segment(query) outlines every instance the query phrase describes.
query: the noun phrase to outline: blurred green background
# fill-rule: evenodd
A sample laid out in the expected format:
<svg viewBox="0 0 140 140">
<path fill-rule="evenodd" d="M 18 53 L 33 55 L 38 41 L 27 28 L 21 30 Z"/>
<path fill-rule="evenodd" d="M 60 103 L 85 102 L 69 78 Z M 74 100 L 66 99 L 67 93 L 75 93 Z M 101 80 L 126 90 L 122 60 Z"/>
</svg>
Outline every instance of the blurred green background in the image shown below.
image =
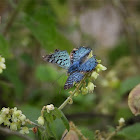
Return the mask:
<svg viewBox="0 0 140 140">
<path fill-rule="evenodd" d="M 69 121 L 73 121 L 89 140 L 93 140 L 95 130 L 112 131 L 117 124 L 120 117 L 123 117 L 126 121 L 126 126 L 118 135 L 113 138 L 115 140 L 140 140 L 140 117 L 134 117 L 129 108 L 127 103 L 129 91 L 140 83 L 140 15 L 140 1 L 136 0 L 121 1 L 109 0 L 108 1 L 102 0 L 101 1 L 95 0 L 0 0 L 0 14 L 1 18 L 0 27 L 0 55 L 6 59 L 6 68 L 0 76 L 0 108 L 5 107 L 12 107 L 16 106 L 23 111 L 26 116 L 33 121 L 37 120 L 38 116 L 40 116 L 40 111 L 43 106 L 52 103 L 58 108 L 69 95 L 68 91 L 64 91 L 63 87 L 67 77 L 66 75 L 66 71 L 54 65 L 46 63 L 42 59 L 42 55 L 53 53 L 55 49 L 66 50 L 70 53 L 73 48 L 81 46 L 90 46 L 97 58 L 102 60 L 102 64 L 108 68 L 107 71 L 101 73 L 99 77 L 94 83 L 96 86 L 95 90 L 93 94 L 81 95 L 74 97 L 74 103 L 65 107 L 63 110 Z M 4 135 L 0 135 L 0 139 L 5 140 L 17 140 L 22 139 L 17 137 Z M 30 133 L 31 137 L 36 138 L 36 135 Z"/>
</svg>

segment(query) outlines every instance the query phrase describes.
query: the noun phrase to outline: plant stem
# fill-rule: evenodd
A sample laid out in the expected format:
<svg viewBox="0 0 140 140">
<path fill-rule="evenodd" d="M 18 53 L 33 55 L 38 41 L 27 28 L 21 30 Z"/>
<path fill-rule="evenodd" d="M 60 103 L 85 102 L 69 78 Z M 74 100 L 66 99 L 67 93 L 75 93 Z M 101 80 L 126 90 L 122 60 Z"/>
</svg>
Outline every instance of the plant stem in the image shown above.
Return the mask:
<svg viewBox="0 0 140 140">
<path fill-rule="evenodd" d="M 15 131 L 11 131 L 9 128 L 3 127 L 0 126 L 0 133 L 4 135 L 6 134 L 7 135 L 15 135 L 26 140 L 33 140 L 31 138 L 25 135 L 18 133 L 20 132 Z"/>
<path fill-rule="evenodd" d="M 121 130 L 122 126 L 117 126 L 115 131 L 109 134 L 109 135 L 106 139 L 106 140 L 110 140 L 111 138 L 117 134 L 117 132 Z"/>
<path fill-rule="evenodd" d="M 83 79 L 78 85 L 75 89 L 71 94 L 68 98 L 67 96 L 67 98 L 61 105 L 58 109 L 62 110 L 68 103 L 69 101 L 74 95 L 81 85 L 84 80 L 86 76 L 83 78 Z"/>
</svg>

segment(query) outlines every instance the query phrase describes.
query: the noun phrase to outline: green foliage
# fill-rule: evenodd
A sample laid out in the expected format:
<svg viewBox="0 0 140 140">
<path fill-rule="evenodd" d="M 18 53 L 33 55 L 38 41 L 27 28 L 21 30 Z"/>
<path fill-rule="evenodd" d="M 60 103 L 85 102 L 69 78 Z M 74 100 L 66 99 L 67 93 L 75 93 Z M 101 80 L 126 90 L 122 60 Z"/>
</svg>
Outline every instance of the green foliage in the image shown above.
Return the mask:
<svg viewBox="0 0 140 140">
<path fill-rule="evenodd" d="M 81 131 L 84 136 L 90 140 L 94 140 L 94 132 L 88 129 L 89 128 L 82 127 L 84 128 L 80 128 Z"/>
<path fill-rule="evenodd" d="M 11 56 L 11 54 L 8 42 L 7 43 L 7 39 L 6 41 L 5 39 L 0 33 L 0 55 L 1 55 L 6 58 L 12 57 Z"/>
<path fill-rule="evenodd" d="M 21 100 L 23 97 L 24 88 L 24 84 L 21 80 L 19 74 L 20 76 L 18 69 L 18 65 L 17 61 L 13 59 L 13 60 L 11 59 L 9 60 L 7 60 L 6 63 L 7 67 L 3 74 L 5 77 L 7 79 L 12 83 L 15 90 L 15 95 L 16 99 Z"/>
<path fill-rule="evenodd" d="M 36 69 L 35 75 L 38 80 L 44 82 L 51 82 L 52 80 L 52 82 L 56 80 L 56 77 L 58 77 L 58 74 L 55 68 L 50 66 L 44 65 L 38 65 Z"/>
<path fill-rule="evenodd" d="M 137 76 L 130 77 L 123 81 L 120 86 L 120 94 L 123 95 L 125 94 L 132 89 L 138 84 L 140 83 L 140 76 L 139 75 Z"/>
<path fill-rule="evenodd" d="M 45 129 L 46 127 L 45 131 L 41 131 L 41 129 L 39 129 L 38 135 L 41 140 L 45 140 L 45 139 L 49 140 L 51 137 L 54 138 L 56 139 L 54 140 L 60 140 L 62 136 L 62 135 L 66 129 L 69 130 L 69 123 L 67 119 L 61 110 L 60 110 L 55 107 L 56 108 L 48 113 L 47 111 L 44 111 L 43 115 L 45 120 Z"/>
<path fill-rule="evenodd" d="M 56 47 L 60 49 L 65 49 L 67 45 L 67 49 L 68 51 L 71 47 L 72 49 L 72 44 L 60 33 L 56 27 L 55 21 L 51 14 L 47 11 L 49 10 L 43 7 L 39 7 L 41 8 L 38 8 L 38 12 L 36 12 L 32 15 L 26 15 L 25 18 L 24 23 L 31 32 L 46 50 L 52 51 L 56 49 Z"/>
<path fill-rule="evenodd" d="M 140 132 L 139 134 L 140 127 L 140 123 L 138 123 L 133 125 L 132 125 L 125 128 L 121 130 L 118 134 L 118 135 L 123 136 L 127 138 L 127 140 L 139 140 L 140 138 Z"/>
</svg>

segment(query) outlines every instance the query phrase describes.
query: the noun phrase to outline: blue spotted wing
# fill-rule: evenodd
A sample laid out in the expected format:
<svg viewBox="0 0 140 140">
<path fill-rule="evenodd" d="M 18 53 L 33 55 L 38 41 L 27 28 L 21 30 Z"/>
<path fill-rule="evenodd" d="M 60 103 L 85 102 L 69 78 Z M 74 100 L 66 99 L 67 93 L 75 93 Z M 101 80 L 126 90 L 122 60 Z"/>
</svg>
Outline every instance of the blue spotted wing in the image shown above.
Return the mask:
<svg viewBox="0 0 140 140">
<path fill-rule="evenodd" d="M 83 79 L 84 75 L 83 74 L 78 72 L 75 72 L 71 74 L 68 78 L 64 86 L 64 89 L 68 89 L 72 87 L 73 87 L 74 83 L 78 83 L 79 82 Z"/>
<path fill-rule="evenodd" d="M 92 57 L 86 61 L 82 64 L 80 66 L 78 70 L 80 72 L 89 72 L 93 70 L 94 70 L 98 63 L 94 56 Z"/>
<path fill-rule="evenodd" d="M 70 55 L 72 65 L 73 63 L 73 62 L 77 61 L 81 59 L 81 61 L 84 57 L 88 56 L 91 51 L 91 49 L 86 47 L 78 47 L 80 48 L 73 49 L 73 50 Z"/>
<path fill-rule="evenodd" d="M 52 54 L 48 55 L 47 55 L 43 57 L 44 60 L 51 63 L 54 63 L 63 68 L 68 69 L 70 65 L 70 57 L 68 53 L 67 52 L 67 51 L 54 50 L 56 51 Z"/>
</svg>

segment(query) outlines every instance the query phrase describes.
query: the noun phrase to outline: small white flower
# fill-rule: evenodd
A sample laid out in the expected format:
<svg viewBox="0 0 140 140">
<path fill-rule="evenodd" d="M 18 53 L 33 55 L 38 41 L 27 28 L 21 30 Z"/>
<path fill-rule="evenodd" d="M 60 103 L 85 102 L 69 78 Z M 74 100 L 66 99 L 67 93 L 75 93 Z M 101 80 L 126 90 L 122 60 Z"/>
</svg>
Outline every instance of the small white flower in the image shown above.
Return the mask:
<svg viewBox="0 0 140 140">
<path fill-rule="evenodd" d="M 6 69 L 6 65 L 4 63 L 0 62 L 0 68 L 2 69 Z"/>
<path fill-rule="evenodd" d="M 93 93 L 93 92 L 95 85 L 91 82 L 89 82 L 87 88 L 87 89 L 89 93 Z"/>
<path fill-rule="evenodd" d="M 25 124 L 26 116 L 23 114 L 19 116 L 18 119 L 21 120 L 23 126 Z"/>
<path fill-rule="evenodd" d="M 5 63 L 5 58 L 1 57 L 1 62 Z"/>
<path fill-rule="evenodd" d="M 91 75 L 91 78 L 96 79 L 98 79 L 96 78 L 100 75 L 95 71 L 93 71 Z"/>
<path fill-rule="evenodd" d="M 3 118 L 4 120 L 4 125 L 9 126 L 10 126 L 11 123 L 10 122 L 8 118 Z"/>
<path fill-rule="evenodd" d="M 40 116 L 37 121 L 38 121 L 38 124 L 43 125 L 44 125 L 44 118 L 41 116 Z"/>
<path fill-rule="evenodd" d="M 103 71 L 107 70 L 107 68 L 101 64 L 98 64 L 96 68 L 97 72 Z"/>
<path fill-rule="evenodd" d="M 20 110 L 14 110 L 13 114 L 15 114 L 13 115 L 17 117 L 22 114 L 22 111 Z"/>
<path fill-rule="evenodd" d="M 124 125 L 125 121 L 124 118 L 120 118 L 118 122 L 119 122 L 119 125 Z"/>
<path fill-rule="evenodd" d="M 27 127 L 22 127 L 20 131 L 18 131 L 22 134 L 28 134 L 29 132 L 29 128 Z"/>
<path fill-rule="evenodd" d="M 48 113 L 50 113 L 51 110 L 54 110 L 54 105 L 52 104 L 48 105 L 46 107 Z"/>
<path fill-rule="evenodd" d="M 14 131 L 18 130 L 17 129 L 17 124 L 13 122 L 10 124 L 10 129 Z"/>
<path fill-rule="evenodd" d="M 5 58 L 4 58 L 0 56 L 0 73 L 2 73 L 4 68 L 5 69 L 6 69 L 6 65 L 4 64 L 5 62 Z"/>
<path fill-rule="evenodd" d="M 7 108 L 3 107 L 1 111 L 1 113 L 7 115 L 9 112 L 9 108 Z"/>
</svg>

